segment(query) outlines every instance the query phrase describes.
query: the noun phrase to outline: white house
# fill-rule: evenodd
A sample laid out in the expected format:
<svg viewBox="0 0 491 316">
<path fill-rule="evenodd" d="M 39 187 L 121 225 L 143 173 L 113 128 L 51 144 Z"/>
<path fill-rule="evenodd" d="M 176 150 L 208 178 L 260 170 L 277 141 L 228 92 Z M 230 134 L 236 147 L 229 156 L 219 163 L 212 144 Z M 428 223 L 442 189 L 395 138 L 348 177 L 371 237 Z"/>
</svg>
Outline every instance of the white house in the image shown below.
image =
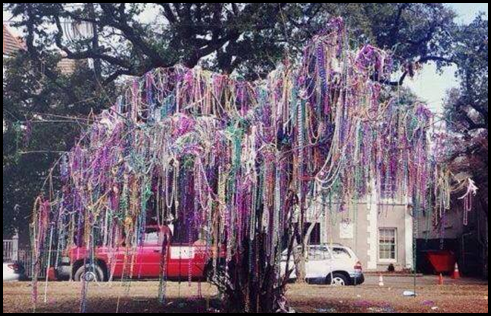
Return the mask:
<svg viewBox="0 0 491 316">
<path fill-rule="evenodd" d="M 362 263 L 365 270 L 370 271 L 386 271 L 392 264 L 398 271 L 411 270 L 414 266 L 414 243 L 415 239 L 414 224 L 411 205 L 408 203 L 408 199 L 404 197 L 393 199 L 384 198 L 385 194 L 379 200 L 377 191 L 373 189 L 371 195 L 347 205 L 341 205 L 337 203 L 332 203 L 327 207 L 322 203 L 314 203 L 309 211 L 308 222 L 316 224 L 309 239 L 311 244 L 326 244 L 335 243 L 350 247 L 354 250 Z"/>
</svg>

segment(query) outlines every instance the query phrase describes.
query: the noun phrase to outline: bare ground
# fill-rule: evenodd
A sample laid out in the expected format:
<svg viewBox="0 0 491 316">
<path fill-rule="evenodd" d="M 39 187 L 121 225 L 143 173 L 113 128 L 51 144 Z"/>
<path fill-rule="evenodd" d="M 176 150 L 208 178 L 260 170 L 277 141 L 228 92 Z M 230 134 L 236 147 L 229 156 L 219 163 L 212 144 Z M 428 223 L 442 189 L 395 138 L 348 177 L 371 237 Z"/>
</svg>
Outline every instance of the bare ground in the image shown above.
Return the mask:
<svg viewBox="0 0 491 316">
<path fill-rule="evenodd" d="M 479 281 L 465 280 L 454 281 L 447 280 L 445 286 L 438 286 L 434 277 L 417 278 L 416 297 L 403 297 L 403 291 L 414 289 L 412 278 L 398 277 L 385 278 L 385 287 L 379 287 L 377 277 L 370 277 L 363 286 L 342 288 L 319 285 L 290 285 L 288 295 L 292 308 L 299 312 L 324 313 L 488 313 L 488 284 Z M 201 285 L 201 299 L 198 282 L 190 286 L 186 283 L 167 283 L 167 302 L 162 306 L 157 299 L 159 282 L 133 282 L 129 284 L 115 282 L 110 284 L 92 284 L 88 290 L 87 312 L 102 313 L 138 313 L 193 313 L 216 312 L 220 306 L 220 302 L 217 298 L 215 289 L 206 284 Z M 44 303 L 44 283 L 39 284 L 39 301 L 36 312 L 41 313 L 75 313 L 80 311 L 81 284 L 75 283 L 63 283 L 51 282 L 48 287 L 47 303 Z M 24 313 L 33 312 L 31 283 L 3 283 L 3 313 Z"/>
</svg>

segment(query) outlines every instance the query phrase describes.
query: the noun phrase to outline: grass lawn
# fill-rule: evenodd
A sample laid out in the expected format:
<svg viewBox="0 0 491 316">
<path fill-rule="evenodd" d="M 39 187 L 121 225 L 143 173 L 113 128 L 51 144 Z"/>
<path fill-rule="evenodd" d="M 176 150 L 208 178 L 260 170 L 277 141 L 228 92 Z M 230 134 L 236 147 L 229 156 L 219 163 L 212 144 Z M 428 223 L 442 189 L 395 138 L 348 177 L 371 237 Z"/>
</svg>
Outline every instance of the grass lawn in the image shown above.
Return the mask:
<svg viewBox="0 0 491 316">
<path fill-rule="evenodd" d="M 457 282 L 448 280 L 444 286 L 435 285 L 433 277 L 418 278 L 417 297 L 403 297 L 403 291 L 412 289 L 412 279 L 400 277 L 386 278 L 386 287 L 380 288 L 376 277 L 369 277 L 366 284 L 361 286 L 340 288 L 320 285 L 301 285 L 293 284 L 289 286 L 288 296 L 292 307 L 298 312 L 327 313 L 355 312 L 360 313 L 469 313 L 488 313 L 488 283 L 463 280 Z M 158 282 L 133 282 L 126 286 L 119 282 L 108 284 L 90 284 L 87 311 L 97 313 L 115 313 L 118 309 L 120 313 L 173 313 L 184 312 L 193 313 L 216 312 L 220 305 L 215 289 L 206 284 L 167 283 L 167 303 L 163 306 L 157 301 Z M 74 313 L 80 311 L 81 284 L 71 282 L 51 282 L 48 288 L 48 302 L 44 304 L 44 284 L 40 283 L 40 292 L 37 313 Z M 3 283 L 3 313 L 24 313 L 33 311 L 30 283 Z"/>
</svg>

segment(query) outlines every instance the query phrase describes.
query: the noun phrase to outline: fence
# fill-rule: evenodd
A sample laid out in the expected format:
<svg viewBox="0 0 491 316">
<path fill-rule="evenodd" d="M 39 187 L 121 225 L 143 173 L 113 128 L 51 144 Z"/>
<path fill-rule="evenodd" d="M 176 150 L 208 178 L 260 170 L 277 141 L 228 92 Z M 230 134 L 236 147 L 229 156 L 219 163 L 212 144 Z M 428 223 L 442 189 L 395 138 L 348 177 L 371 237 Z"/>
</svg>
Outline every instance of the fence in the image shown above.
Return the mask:
<svg viewBox="0 0 491 316">
<path fill-rule="evenodd" d="M 11 240 L 3 240 L 3 262 L 13 261 L 17 261 L 18 259 L 18 237 L 17 235 Z"/>
<path fill-rule="evenodd" d="M 24 276 L 29 279 L 31 279 L 33 275 L 33 255 L 31 250 L 20 250 L 14 246 L 14 242 L 11 240 L 3 240 L 3 258 L 4 262 L 16 262 L 20 264 L 23 268 Z M 48 252 L 42 254 L 40 267 L 39 274 L 39 278 L 45 278 L 48 258 Z M 52 267 L 56 257 L 56 251 L 53 251 L 51 255 Z"/>
<path fill-rule="evenodd" d="M 34 262 L 33 254 L 31 250 L 21 250 L 18 252 L 19 256 L 18 263 L 25 269 L 24 273 L 27 278 L 30 279 L 33 277 L 33 260 Z M 38 278 L 45 278 L 47 270 L 48 264 L 48 257 L 52 258 L 50 266 L 53 267 L 55 263 L 57 256 L 57 251 L 52 251 L 50 257 L 47 251 L 42 253 L 40 261 L 39 273 Z"/>
<path fill-rule="evenodd" d="M 13 240 L 4 240 L 3 243 L 3 260 L 4 262 L 8 261 L 12 261 L 13 257 Z"/>
</svg>

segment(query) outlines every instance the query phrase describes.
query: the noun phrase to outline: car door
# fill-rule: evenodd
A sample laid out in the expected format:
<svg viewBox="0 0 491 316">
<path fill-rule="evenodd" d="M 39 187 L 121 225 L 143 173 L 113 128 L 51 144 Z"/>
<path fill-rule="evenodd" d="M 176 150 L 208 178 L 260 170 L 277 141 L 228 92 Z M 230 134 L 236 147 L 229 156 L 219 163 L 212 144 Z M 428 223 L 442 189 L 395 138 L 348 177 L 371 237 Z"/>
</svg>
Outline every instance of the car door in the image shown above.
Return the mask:
<svg viewBox="0 0 491 316">
<path fill-rule="evenodd" d="M 330 257 L 331 259 L 330 253 L 326 247 L 319 246 L 315 246 L 309 248 L 307 260 L 306 265 L 306 278 L 313 280 L 321 279 L 325 279 L 329 273 L 330 269 Z"/>
<path fill-rule="evenodd" d="M 131 270 L 132 264 L 132 260 L 134 261 L 136 257 L 136 254 L 130 245 L 127 244 L 129 241 L 122 232 L 115 237 L 117 241 L 115 248 L 97 248 L 97 256 L 99 257 L 107 254 L 108 274 L 109 278 L 117 278 L 133 276 L 133 270 Z"/>
<path fill-rule="evenodd" d="M 326 276 L 328 276 L 335 271 L 335 259 L 332 251 L 330 248 L 330 247 L 325 246 L 324 249 L 324 265 L 323 263 L 324 269 L 322 273 Z"/>
<path fill-rule="evenodd" d="M 194 255 L 194 246 L 187 244 L 172 244 L 170 247 L 168 265 L 168 272 L 167 276 L 171 279 L 183 281 L 188 279 L 190 274 L 190 268 L 192 274 Z"/>
<path fill-rule="evenodd" d="M 158 228 L 148 228 L 141 243 L 138 247 L 133 269 L 133 276 L 136 278 L 158 278 L 160 275 L 160 270 L 162 258 L 162 241 L 159 230 Z"/>
</svg>

